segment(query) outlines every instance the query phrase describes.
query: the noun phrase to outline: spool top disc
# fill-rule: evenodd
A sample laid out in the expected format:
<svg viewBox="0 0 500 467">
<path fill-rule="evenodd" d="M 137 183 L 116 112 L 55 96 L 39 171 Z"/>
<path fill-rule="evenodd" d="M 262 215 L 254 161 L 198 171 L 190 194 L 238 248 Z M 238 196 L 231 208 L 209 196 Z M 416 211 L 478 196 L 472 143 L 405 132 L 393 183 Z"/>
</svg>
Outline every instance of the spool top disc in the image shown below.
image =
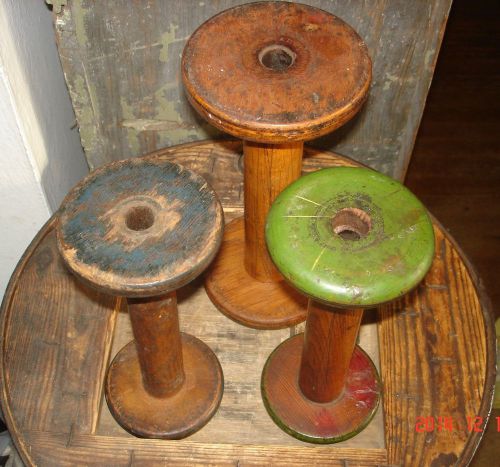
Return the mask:
<svg viewBox="0 0 500 467">
<path fill-rule="evenodd" d="M 212 124 L 222 130 L 248 140 L 273 143 L 308 140 L 325 134 L 342 125 L 356 114 L 366 98 L 371 79 L 371 62 L 364 42 L 351 27 L 335 16 L 322 10 L 301 4 L 285 2 L 261 2 L 247 4 L 226 10 L 205 22 L 192 34 L 185 47 L 182 60 L 182 75 L 188 97 L 195 108 Z"/>
<path fill-rule="evenodd" d="M 203 178 L 177 164 L 152 158 L 135 158 L 106 165 L 89 174 L 69 193 L 63 202 L 57 222 L 57 234 L 58 246 L 64 260 L 73 272 L 90 285 L 109 293 L 127 296 L 152 296 L 174 290 L 189 282 L 202 272 L 214 256 L 221 242 L 223 223 L 222 209 L 214 192 Z"/>
<path fill-rule="evenodd" d="M 370 307 L 392 300 L 408 292 L 421 281 L 431 265 L 434 252 L 434 237 L 432 224 L 425 208 L 415 196 L 399 182 L 372 170 L 363 168 L 340 167 L 325 169 L 306 175 L 289 186 L 277 197 L 268 215 L 266 231 L 266 240 L 271 257 L 282 274 L 296 287 L 310 297 L 327 303 L 341 306 Z"/>
</svg>

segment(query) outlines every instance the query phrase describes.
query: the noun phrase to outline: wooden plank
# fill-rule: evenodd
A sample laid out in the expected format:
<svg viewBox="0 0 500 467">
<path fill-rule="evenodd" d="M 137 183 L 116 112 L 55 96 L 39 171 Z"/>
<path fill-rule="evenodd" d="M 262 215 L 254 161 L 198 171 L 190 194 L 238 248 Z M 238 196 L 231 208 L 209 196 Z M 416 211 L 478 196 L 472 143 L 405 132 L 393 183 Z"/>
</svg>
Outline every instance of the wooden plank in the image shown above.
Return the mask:
<svg viewBox="0 0 500 467">
<path fill-rule="evenodd" d="M 494 381 L 489 369 L 494 363 L 493 326 L 487 311 L 483 310 L 471 275 L 455 245 L 445 235 L 439 226 L 435 224 L 436 254 L 432 267 L 424 281 L 417 289 L 400 300 L 383 307 L 380 312 L 381 319 L 379 329 L 382 376 L 386 409 L 390 416 L 385 418 L 389 462 L 415 466 L 466 465 L 474 450 L 469 445 L 479 442 L 489 414 Z M 479 416 L 481 421 L 478 432 L 474 432 L 473 421 Z"/>
<path fill-rule="evenodd" d="M 55 17 L 56 37 L 63 67 L 75 110 L 82 141 L 90 166 L 94 167 L 110 161 L 147 153 L 164 146 L 211 137 L 219 133 L 198 116 L 186 100 L 179 77 L 180 57 L 187 37 L 205 20 L 226 8 L 244 3 L 248 0 L 234 0 L 169 2 L 114 0 L 99 3 L 88 0 L 70 0 Z M 373 63 L 373 80 L 368 101 L 360 115 L 341 129 L 317 141 L 318 146 L 352 156 L 359 161 L 398 178 L 404 177 L 424 106 L 452 0 L 407 2 L 403 0 L 368 2 L 361 0 L 307 0 L 303 3 L 324 9 L 338 16 L 354 27 L 367 44 Z"/>
<path fill-rule="evenodd" d="M 319 466 L 324 465 L 344 467 L 348 465 L 385 467 L 385 449 L 367 451 L 350 448 L 336 448 L 317 446 L 298 447 L 274 445 L 253 445 L 183 442 L 160 440 L 146 440 L 135 438 L 124 438 L 78 434 L 73 437 L 69 444 L 65 435 L 36 431 L 26 432 L 27 439 L 38 448 L 34 455 L 34 460 L 37 465 L 55 465 L 61 466 L 92 465 L 121 466 L 142 465 L 153 466 L 178 465 L 189 466 L 224 465 L 239 466 L 254 465 L 299 466 L 315 464 Z"/>
<path fill-rule="evenodd" d="M 9 408 L 16 420 L 20 430 L 34 429 L 59 431 L 69 433 L 72 429 L 88 433 L 96 429 L 97 415 L 101 402 L 101 387 L 107 364 L 107 354 L 102 354 L 103 348 L 110 347 L 115 316 L 116 298 L 104 296 L 81 286 L 63 265 L 59 256 L 51 223 L 44 231 L 48 234 L 41 239 L 40 246 L 27 260 L 20 275 L 16 277 L 15 289 L 8 299 L 8 315 L 4 316 L 5 322 L 3 346 L 5 375 L 5 383 L 8 393 Z"/>
</svg>

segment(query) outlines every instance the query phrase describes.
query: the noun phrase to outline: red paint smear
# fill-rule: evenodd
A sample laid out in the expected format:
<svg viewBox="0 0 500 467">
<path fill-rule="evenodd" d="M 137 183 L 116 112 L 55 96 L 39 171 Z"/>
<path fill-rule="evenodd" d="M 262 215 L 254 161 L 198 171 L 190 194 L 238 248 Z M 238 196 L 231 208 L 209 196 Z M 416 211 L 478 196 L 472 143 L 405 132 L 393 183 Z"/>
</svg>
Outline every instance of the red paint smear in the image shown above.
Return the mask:
<svg viewBox="0 0 500 467">
<path fill-rule="evenodd" d="M 307 20 L 308 23 L 319 24 L 323 24 L 327 23 L 329 18 L 324 14 L 320 13 L 313 13 L 308 15 Z"/>
</svg>

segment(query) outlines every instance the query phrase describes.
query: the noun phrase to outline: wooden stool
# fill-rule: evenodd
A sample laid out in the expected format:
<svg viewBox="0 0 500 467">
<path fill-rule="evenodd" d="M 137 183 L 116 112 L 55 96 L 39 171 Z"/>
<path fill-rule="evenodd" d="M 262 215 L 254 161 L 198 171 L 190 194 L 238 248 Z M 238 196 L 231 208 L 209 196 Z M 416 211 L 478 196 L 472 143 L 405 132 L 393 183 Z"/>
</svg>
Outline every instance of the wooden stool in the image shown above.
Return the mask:
<svg viewBox="0 0 500 467">
<path fill-rule="evenodd" d="M 411 290 L 421 281 L 431 265 L 434 253 L 434 237 L 432 223 L 425 209 L 412 193 L 399 183 L 370 169 L 345 167 L 326 169 L 305 176 L 291 185 L 278 196 L 269 213 L 266 230 L 266 238 L 270 254 L 278 269 L 291 284 L 309 297 L 306 331 L 285 341 L 274 350 L 264 367 L 261 387 L 265 405 L 273 420 L 286 432 L 299 439 L 316 443 L 334 443 L 350 438 L 367 426 L 379 404 L 380 386 L 378 373 L 370 358 L 356 343 L 363 310 L 395 299 Z"/>
<path fill-rule="evenodd" d="M 111 163 L 91 173 L 69 193 L 62 205 L 57 226 L 58 247 L 65 262 L 78 277 L 91 286 L 111 294 L 128 297 L 128 307 L 135 340 L 124 347 L 115 357 L 108 370 L 105 392 L 109 407 L 116 420 L 129 432 L 142 437 L 176 439 L 190 435 L 206 424 L 217 410 L 223 393 L 223 374 L 217 358 L 207 345 L 191 335 L 180 333 L 175 291 L 198 276 L 212 260 L 221 242 L 223 225 L 222 210 L 214 192 L 200 176 L 174 163 L 143 158 Z"/>
<path fill-rule="evenodd" d="M 266 215 L 273 200 L 285 187 L 300 176 L 304 141 L 324 135 L 344 124 L 356 114 L 366 98 L 371 79 L 371 64 L 365 44 L 352 28 L 331 14 L 309 6 L 285 2 L 261 2 L 243 5 L 225 11 L 207 21 L 194 32 L 185 47 L 182 62 L 183 81 L 189 100 L 201 115 L 219 129 L 244 139 L 244 219 L 237 219 L 228 225 L 221 250 L 206 279 L 206 290 L 214 304 L 229 317 L 247 326 L 265 329 L 283 328 L 305 320 L 305 300 L 284 282 L 269 257 L 266 249 L 264 233 Z"/>
</svg>

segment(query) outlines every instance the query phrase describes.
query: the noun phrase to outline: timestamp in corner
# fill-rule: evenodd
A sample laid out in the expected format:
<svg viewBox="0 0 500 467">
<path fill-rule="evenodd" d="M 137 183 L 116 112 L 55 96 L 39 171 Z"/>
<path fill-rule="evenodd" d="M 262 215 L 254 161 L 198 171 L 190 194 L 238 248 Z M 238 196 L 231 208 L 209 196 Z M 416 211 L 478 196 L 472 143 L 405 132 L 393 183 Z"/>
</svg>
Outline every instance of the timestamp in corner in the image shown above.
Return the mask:
<svg viewBox="0 0 500 467">
<path fill-rule="evenodd" d="M 485 419 L 480 416 L 467 416 L 464 421 L 459 422 L 451 416 L 416 416 L 415 431 L 419 433 L 440 432 L 446 431 L 450 432 L 455 431 L 482 432 L 486 429 Z M 496 423 L 496 428 L 497 432 L 500 432 L 500 415 L 491 421 Z"/>
</svg>

